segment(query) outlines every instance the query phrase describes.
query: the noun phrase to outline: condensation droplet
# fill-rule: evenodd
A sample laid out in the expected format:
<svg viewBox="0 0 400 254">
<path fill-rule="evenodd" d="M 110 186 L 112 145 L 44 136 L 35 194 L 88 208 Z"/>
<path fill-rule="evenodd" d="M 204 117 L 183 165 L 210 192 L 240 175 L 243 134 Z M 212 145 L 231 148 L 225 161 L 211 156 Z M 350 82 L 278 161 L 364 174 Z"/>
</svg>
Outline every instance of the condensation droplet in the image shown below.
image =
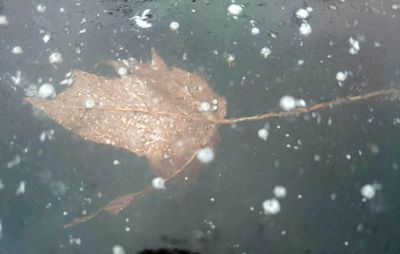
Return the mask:
<svg viewBox="0 0 400 254">
<path fill-rule="evenodd" d="M 38 93 L 39 97 L 43 98 L 44 99 L 50 98 L 55 96 L 55 89 L 53 85 L 49 84 L 45 83 L 47 84 L 43 84 L 39 89 Z"/>
<path fill-rule="evenodd" d="M 49 57 L 49 62 L 53 64 L 61 64 L 63 62 L 63 58 L 61 54 L 62 53 L 56 52 L 52 53 Z"/>
<path fill-rule="evenodd" d="M 213 161 L 214 157 L 214 151 L 209 147 L 206 147 L 199 149 L 197 153 L 197 158 L 200 162 L 204 163 L 208 163 L 212 161 Z"/>
<path fill-rule="evenodd" d="M 262 204 L 264 211 L 265 214 L 268 215 L 272 215 L 276 214 L 280 212 L 281 208 L 279 201 L 275 198 L 271 198 L 273 199 L 268 199 L 263 202 Z"/>
</svg>

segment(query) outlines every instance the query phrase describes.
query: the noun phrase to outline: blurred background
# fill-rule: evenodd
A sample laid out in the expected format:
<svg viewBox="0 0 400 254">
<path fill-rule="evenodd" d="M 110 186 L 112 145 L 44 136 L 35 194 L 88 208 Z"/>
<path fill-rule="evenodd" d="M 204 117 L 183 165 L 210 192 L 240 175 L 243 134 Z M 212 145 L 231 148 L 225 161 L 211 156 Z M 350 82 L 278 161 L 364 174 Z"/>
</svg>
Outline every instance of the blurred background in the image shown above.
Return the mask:
<svg viewBox="0 0 400 254">
<path fill-rule="evenodd" d="M 51 84 L 57 94 L 68 87 L 68 73 L 77 68 L 100 75 L 115 76 L 115 70 L 101 63 L 106 60 L 129 59 L 150 61 L 150 48 L 154 47 L 169 65 L 201 74 L 215 91 L 226 98 L 229 118 L 282 110 L 282 98 L 290 98 L 307 105 L 400 85 L 400 1 L 288 0 L 279 1 L 163 0 L 70 0 L 7 0 L 0 10 L 0 254 L 29 253 L 137 253 L 147 248 L 180 248 L 200 253 L 298 253 L 302 254 L 355 253 L 400 253 L 400 102 L 398 98 L 381 98 L 296 117 L 220 127 L 221 142 L 213 160 L 199 169 L 198 176 L 189 184 L 177 182 L 166 186 L 166 190 L 139 199 L 116 216 L 105 213 L 86 223 L 65 230 L 62 226 L 74 218 L 96 210 L 119 195 L 139 191 L 150 184 L 154 177 L 146 160 L 123 150 L 84 141 L 22 102 L 24 97 L 35 95 L 43 84 Z"/>
</svg>

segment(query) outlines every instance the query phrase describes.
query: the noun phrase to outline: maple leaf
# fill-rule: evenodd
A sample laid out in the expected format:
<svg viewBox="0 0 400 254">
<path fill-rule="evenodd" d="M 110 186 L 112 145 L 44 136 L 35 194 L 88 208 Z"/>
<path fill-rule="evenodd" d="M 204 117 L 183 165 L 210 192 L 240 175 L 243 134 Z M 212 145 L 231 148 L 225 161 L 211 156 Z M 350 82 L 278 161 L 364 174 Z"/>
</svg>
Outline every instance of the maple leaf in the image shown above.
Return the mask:
<svg viewBox="0 0 400 254">
<path fill-rule="evenodd" d="M 399 93 L 396 89 L 381 90 L 357 96 L 351 96 L 288 111 L 280 112 L 272 112 L 260 115 L 229 119 L 225 119 L 226 111 L 226 103 L 224 98 L 213 91 L 206 80 L 200 76 L 174 67 L 167 67 L 159 55 L 152 49 L 152 63 L 140 63 L 133 66 L 127 66 L 131 72 L 118 78 L 108 78 L 78 70 L 74 71 L 74 81 L 72 86 L 61 93 L 53 100 L 46 100 L 35 97 L 26 97 L 26 101 L 44 112 L 58 123 L 83 138 L 97 143 L 110 145 L 130 151 L 139 156 L 145 156 L 148 160 L 155 175 L 161 177 L 167 181 L 173 178 L 189 165 L 194 163 L 197 152 L 203 147 L 215 148 L 219 142 L 218 131 L 218 126 L 222 124 L 230 124 L 247 121 L 254 121 L 299 114 L 306 113 L 352 102 L 359 101 L 390 94 Z M 151 186 L 139 192 L 132 193 L 116 198 L 95 212 L 86 216 L 78 218 L 65 226 L 72 226 L 86 221 L 96 216 L 102 211 L 117 214 L 136 198 L 155 190 Z M 114 62 L 113 66 L 123 66 L 121 62 Z"/>
</svg>

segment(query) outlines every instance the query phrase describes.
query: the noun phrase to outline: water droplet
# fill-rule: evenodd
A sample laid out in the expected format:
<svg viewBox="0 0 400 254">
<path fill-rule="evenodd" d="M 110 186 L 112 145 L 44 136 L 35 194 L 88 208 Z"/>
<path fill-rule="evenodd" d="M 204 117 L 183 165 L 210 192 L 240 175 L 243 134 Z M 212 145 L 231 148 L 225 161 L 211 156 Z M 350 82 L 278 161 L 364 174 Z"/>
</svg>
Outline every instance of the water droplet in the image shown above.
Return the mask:
<svg viewBox="0 0 400 254">
<path fill-rule="evenodd" d="M 267 58 L 271 53 L 271 49 L 268 47 L 263 47 L 260 52 L 261 55 L 265 58 Z"/>
<path fill-rule="evenodd" d="M 368 184 L 364 185 L 361 189 L 361 192 L 362 196 L 366 199 L 370 199 L 374 198 L 376 193 L 376 189 L 374 185 L 372 184 Z"/>
<path fill-rule="evenodd" d="M 276 214 L 280 212 L 281 208 L 280 204 L 278 200 L 274 198 L 266 200 L 265 200 L 262 205 L 264 210 L 264 213 L 267 215 L 272 215 Z"/>
<path fill-rule="evenodd" d="M 288 95 L 284 95 L 280 100 L 280 107 L 284 110 L 289 111 L 295 109 L 296 105 L 296 99 L 295 101 L 294 97 Z"/>
<path fill-rule="evenodd" d="M 177 22 L 174 21 L 170 23 L 169 27 L 171 31 L 176 32 L 177 32 L 180 26 L 181 25 Z"/>
<path fill-rule="evenodd" d="M 63 58 L 61 54 L 62 53 L 56 52 L 52 53 L 49 57 L 49 62 L 53 64 L 61 64 L 63 62 Z"/>
<path fill-rule="evenodd" d="M 164 179 L 160 177 L 157 177 L 152 180 L 152 184 L 153 188 L 158 189 L 166 189 L 165 185 L 165 181 Z"/>
<path fill-rule="evenodd" d="M 230 6 L 229 4 L 228 10 L 228 14 L 232 16 L 237 16 L 241 14 L 243 10 L 242 6 L 241 6 L 237 4 L 231 4 Z"/>
<path fill-rule="evenodd" d="M 273 191 L 276 198 L 282 198 L 286 197 L 287 193 L 287 191 L 285 187 L 283 186 L 278 185 L 274 187 Z"/>
<path fill-rule="evenodd" d="M 214 151 L 209 147 L 205 147 L 200 149 L 199 149 L 197 154 L 197 158 L 200 162 L 204 163 L 208 163 L 212 161 L 214 158 Z"/>
<path fill-rule="evenodd" d="M 305 21 L 304 20 L 300 26 L 299 30 L 300 34 L 305 35 L 305 36 L 309 35 L 312 31 L 311 27 L 309 23 Z"/>
</svg>

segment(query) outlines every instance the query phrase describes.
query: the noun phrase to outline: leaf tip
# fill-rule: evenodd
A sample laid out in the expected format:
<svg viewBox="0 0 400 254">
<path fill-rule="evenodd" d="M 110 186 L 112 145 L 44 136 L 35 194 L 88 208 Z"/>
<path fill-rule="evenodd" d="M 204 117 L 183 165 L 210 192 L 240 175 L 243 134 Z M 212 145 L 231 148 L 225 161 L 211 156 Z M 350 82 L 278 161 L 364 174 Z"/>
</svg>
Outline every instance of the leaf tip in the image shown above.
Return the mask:
<svg viewBox="0 0 400 254">
<path fill-rule="evenodd" d="M 155 67 L 161 69 L 165 69 L 166 67 L 164 60 L 161 57 L 154 48 L 151 48 L 151 64 Z"/>
</svg>

